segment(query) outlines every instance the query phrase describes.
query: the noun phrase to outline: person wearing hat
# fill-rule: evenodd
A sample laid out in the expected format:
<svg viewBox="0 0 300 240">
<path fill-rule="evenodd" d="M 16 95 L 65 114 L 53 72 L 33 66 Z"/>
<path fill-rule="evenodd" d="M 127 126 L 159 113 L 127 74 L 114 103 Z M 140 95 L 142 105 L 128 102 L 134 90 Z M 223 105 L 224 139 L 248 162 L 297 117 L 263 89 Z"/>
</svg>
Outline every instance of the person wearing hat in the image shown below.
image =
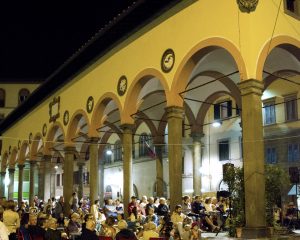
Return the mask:
<svg viewBox="0 0 300 240">
<path fill-rule="evenodd" d="M 118 223 L 118 227 L 119 231 L 116 235 L 116 240 L 137 240 L 137 238 L 135 234 L 130 230 L 127 228 L 128 226 L 126 221 L 124 220 L 120 220 Z"/>
</svg>

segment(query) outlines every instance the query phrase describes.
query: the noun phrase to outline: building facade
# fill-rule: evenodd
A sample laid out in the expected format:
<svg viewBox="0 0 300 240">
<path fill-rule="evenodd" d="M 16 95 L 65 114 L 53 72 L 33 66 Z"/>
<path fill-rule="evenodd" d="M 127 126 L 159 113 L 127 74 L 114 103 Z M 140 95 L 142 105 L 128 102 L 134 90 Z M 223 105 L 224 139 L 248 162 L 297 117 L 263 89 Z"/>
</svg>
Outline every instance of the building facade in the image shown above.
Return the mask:
<svg viewBox="0 0 300 240">
<path fill-rule="evenodd" d="M 244 168 L 246 208 L 246 228 L 259 236 L 266 225 L 265 218 L 264 162 L 281 164 L 285 167 L 297 165 L 299 147 L 298 141 L 299 123 L 298 99 L 300 63 L 300 46 L 298 1 L 260 1 L 248 1 L 236 1 L 232 0 L 204 1 L 191 0 L 183 1 L 169 1 L 162 3 L 151 1 L 136 2 L 99 32 L 84 46 L 25 103 L 18 108 L 0 125 L 3 142 L 1 169 L 2 181 L 7 174 L 11 183 L 7 186 L 1 185 L 2 194 L 7 189 L 8 196 L 12 198 L 15 169 L 19 168 L 18 199 L 22 199 L 23 164 L 30 164 L 30 201 L 36 193 L 43 198 L 62 195 L 69 200 L 73 191 L 78 191 L 80 195 L 87 195 L 93 200 L 98 198 L 121 197 L 126 207 L 131 195 L 147 195 L 166 196 L 171 199 L 171 209 L 180 202 L 183 194 L 208 194 L 224 189 L 222 166 L 228 162 Z M 139 13 L 143 9 L 149 9 L 142 17 Z M 35 190 L 35 183 L 40 187 Z"/>
</svg>

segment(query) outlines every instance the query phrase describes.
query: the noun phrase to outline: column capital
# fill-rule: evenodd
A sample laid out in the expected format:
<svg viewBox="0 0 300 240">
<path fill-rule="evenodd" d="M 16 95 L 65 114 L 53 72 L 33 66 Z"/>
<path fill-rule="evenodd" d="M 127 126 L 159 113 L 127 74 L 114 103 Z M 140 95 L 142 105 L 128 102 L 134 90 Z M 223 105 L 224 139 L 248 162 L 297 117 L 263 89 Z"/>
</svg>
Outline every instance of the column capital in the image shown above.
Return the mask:
<svg viewBox="0 0 300 240">
<path fill-rule="evenodd" d="M 43 158 L 43 162 L 50 162 L 52 158 L 52 155 L 43 155 L 42 160 Z"/>
<path fill-rule="evenodd" d="M 178 118 L 183 119 L 184 117 L 184 109 L 183 107 L 175 106 L 170 106 L 165 108 L 167 115 L 168 120 L 170 118 Z"/>
<path fill-rule="evenodd" d="M 37 161 L 35 160 L 29 160 L 30 167 L 31 166 L 33 166 L 37 164 Z"/>
<path fill-rule="evenodd" d="M 9 174 L 13 174 L 15 172 L 15 168 L 10 168 L 8 169 L 9 173 Z"/>
<path fill-rule="evenodd" d="M 67 153 L 72 154 L 76 152 L 76 150 L 75 146 L 68 146 L 64 147 L 64 152 Z"/>
<path fill-rule="evenodd" d="M 91 144 L 97 144 L 100 139 L 99 137 L 90 137 L 89 140 Z"/>
<path fill-rule="evenodd" d="M 135 124 L 123 124 L 121 125 L 120 126 L 120 127 L 123 131 L 123 133 L 132 133 L 133 129 L 135 128 Z"/>
<path fill-rule="evenodd" d="M 201 139 L 206 135 L 204 133 L 196 132 L 192 132 L 190 135 L 190 136 L 193 140 L 193 142 L 201 142 Z"/>
<path fill-rule="evenodd" d="M 77 164 L 78 167 L 83 167 L 85 164 L 86 163 L 82 161 L 78 161 Z"/>
<path fill-rule="evenodd" d="M 23 170 L 25 166 L 25 164 L 18 164 L 18 168 L 19 170 Z"/>
<path fill-rule="evenodd" d="M 254 79 L 247 79 L 249 80 L 245 80 L 239 83 L 238 84 L 239 88 L 241 92 L 242 97 L 243 96 L 251 94 L 255 94 L 261 96 L 263 91 L 264 86 L 262 81 L 261 81 Z"/>
</svg>

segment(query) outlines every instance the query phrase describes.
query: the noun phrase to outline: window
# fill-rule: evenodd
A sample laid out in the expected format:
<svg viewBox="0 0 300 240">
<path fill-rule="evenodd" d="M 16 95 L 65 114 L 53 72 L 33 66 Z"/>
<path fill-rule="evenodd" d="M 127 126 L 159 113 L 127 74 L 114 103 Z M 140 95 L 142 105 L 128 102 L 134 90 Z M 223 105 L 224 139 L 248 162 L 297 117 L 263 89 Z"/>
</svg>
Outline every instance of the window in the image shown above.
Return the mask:
<svg viewBox="0 0 300 240">
<path fill-rule="evenodd" d="M 276 121 L 275 107 L 275 103 L 273 102 L 269 102 L 264 104 L 264 121 L 265 125 L 267 125 L 274 124 Z"/>
<path fill-rule="evenodd" d="M 286 121 L 291 121 L 296 120 L 298 119 L 297 112 L 297 101 L 296 96 L 289 96 L 291 97 L 286 97 L 284 101 L 285 101 L 285 109 Z"/>
<path fill-rule="evenodd" d="M 229 140 L 222 140 L 218 142 L 219 150 L 219 160 L 221 161 L 225 160 L 229 160 Z"/>
<path fill-rule="evenodd" d="M 284 1 L 285 7 L 286 12 L 285 10 L 285 12 L 289 15 L 298 19 L 299 19 L 300 13 L 300 0 L 286 0 Z"/>
<path fill-rule="evenodd" d="M 26 100 L 30 94 L 30 91 L 27 89 L 21 89 L 19 92 L 19 104 L 20 104 Z"/>
<path fill-rule="evenodd" d="M 78 185 L 80 181 L 79 171 L 75 171 L 74 173 L 73 171 L 73 184 L 77 184 Z"/>
<path fill-rule="evenodd" d="M 114 145 L 114 162 L 121 161 L 122 161 L 122 148 L 121 141 L 119 140 L 117 140 Z"/>
<path fill-rule="evenodd" d="M 292 162 L 299 161 L 300 159 L 299 149 L 299 145 L 298 143 L 294 143 L 292 144 L 288 144 L 288 162 Z"/>
<path fill-rule="evenodd" d="M 83 175 L 83 183 L 84 185 L 88 185 L 89 183 L 89 172 L 84 172 Z"/>
<path fill-rule="evenodd" d="M 272 164 L 277 163 L 277 157 L 276 148 L 274 147 L 267 147 L 266 152 L 266 163 L 268 164 Z"/>
<path fill-rule="evenodd" d="M 105 164 L 110 164 L 112 160 L 112 156 L 111 145 L 109 144 L 108 143 L 105 147 L 104 156 Z"/>
<path fill-rule="evenodd" d="M 5 90 L 4 89 L 0 89 L 0 107 L 3 107 L 1 108 L 5 107 Z"/>
<path fill-rule="evenodd" d="M 60 174 L 56 174 L 56 185 L 57 187 L 61 186 L 60 179 Z"/>
<path fill-rule="evenodd" d="M 214 119 L 216 120 L 228 118 L 232 116 L 232 101 L 224 101 L 226 102 L 217 103 L 219 104 L 214 104 Z"/>
<path fill-rule="evenodd" d="M 149 138 L 149 137 L 146 133 L 145 133 L 141 134 L 141 135 L 139 139 L 139 157 L 143 157 L 148 155 Z"/>
</svg>

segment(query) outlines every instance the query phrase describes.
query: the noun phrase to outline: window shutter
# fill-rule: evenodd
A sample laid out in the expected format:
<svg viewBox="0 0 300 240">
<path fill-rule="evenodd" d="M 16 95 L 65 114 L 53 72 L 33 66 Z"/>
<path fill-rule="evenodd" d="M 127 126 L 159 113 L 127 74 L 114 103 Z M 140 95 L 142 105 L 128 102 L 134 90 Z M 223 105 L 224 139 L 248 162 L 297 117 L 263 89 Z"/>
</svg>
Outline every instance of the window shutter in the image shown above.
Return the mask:
<svg viewBox="0 0 300 240">
<path fill-rule="evenodd" d="M 214 120 L 219 120 L 220 118 L 220 104 L 215 104 L 214 107 Z"/>
<path fill-rule="evenodd" d="M 232 101 L 227 101 L 227 117 L 231 117 L 232 115 Z"/>
</svg>

